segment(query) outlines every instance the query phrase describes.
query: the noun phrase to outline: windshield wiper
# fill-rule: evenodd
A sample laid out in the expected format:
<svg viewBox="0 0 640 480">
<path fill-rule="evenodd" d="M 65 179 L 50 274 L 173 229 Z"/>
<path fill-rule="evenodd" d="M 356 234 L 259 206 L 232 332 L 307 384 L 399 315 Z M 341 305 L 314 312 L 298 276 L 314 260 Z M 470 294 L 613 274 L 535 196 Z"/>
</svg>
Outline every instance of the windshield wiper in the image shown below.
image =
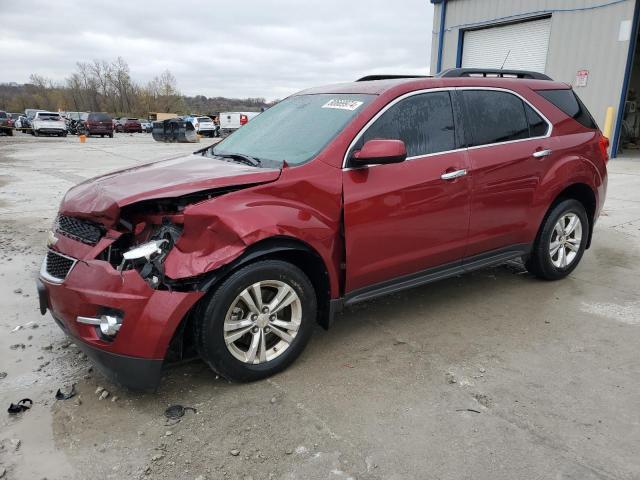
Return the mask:
<svg viewBox="0 0 640 480">
<path fill-rule="evenodd" d="M 214 153 L 214 155 L 220 157 L 235 160 L 248 165 L 252 166 L 257 167 L 261 165 L 260 159 L 243 154 L 239 153 Z"/>
</svg>

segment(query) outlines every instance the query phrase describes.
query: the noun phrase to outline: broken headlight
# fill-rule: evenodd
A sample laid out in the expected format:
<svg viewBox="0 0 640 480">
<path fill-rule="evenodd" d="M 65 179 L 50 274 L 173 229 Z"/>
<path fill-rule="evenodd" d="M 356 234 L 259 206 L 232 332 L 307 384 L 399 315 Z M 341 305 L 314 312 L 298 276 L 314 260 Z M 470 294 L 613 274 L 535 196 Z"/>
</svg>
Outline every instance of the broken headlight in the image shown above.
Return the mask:
<svg viewBox="0 0 640 480">
<path fill-rule="evenodd" d="M 132 247 L 122 253 L 121 261 L 118 266 L 119 271 L 133 268 L 148 282 L 151 287 L 155 288 L 164 282 L 164 270 L 163 263 L 166 257 L 177 241 L 182 232 L 182 228 L 165 219 L 161 225 L 153 231 L 148 240 Z"/>
</svg>

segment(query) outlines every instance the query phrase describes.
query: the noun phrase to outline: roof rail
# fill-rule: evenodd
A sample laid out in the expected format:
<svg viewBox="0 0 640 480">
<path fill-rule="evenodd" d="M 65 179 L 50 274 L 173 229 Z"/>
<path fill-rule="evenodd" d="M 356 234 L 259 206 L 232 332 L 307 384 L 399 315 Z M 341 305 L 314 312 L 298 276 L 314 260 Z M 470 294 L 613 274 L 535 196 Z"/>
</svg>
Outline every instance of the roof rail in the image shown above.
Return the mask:
<svg viewBox="0 0 640 480">
<path fill-rule="evenodd" d="M 519 70 L 497 69 L 471 68 L 453 68 L 443 71 L 436 75 L 437 77 L 444 78 L 469 77 L 476 76 L 486 77 L 491 76 L 504 77 L 508 78 L 513 77 L 520 79 L 552 80 L 549 76 L 541 73 L 531 71 Z"/>
<path fill-rule="evenodd" d="M 422 78 L 426 78 L 429 76 L 423 75 L 383 75 L 385 74 L 377 75 L 368 75 L 360 78 L 356 80 L 357 82 L 370 81 L 380 80 L 393 79 L 401 79 Z"/>
</svg>

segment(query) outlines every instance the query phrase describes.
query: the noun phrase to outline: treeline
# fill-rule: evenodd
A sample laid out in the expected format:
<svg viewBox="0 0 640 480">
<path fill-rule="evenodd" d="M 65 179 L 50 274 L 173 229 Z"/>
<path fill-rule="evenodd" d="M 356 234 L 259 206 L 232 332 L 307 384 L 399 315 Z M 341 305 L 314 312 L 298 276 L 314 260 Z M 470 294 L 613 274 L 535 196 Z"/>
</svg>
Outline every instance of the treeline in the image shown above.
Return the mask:
<svg viewBox="0 0 640 480">
<path fill-rule="evenodd" d="M 132 79 L 128 65 L 124 59 L 118 57 L 115 61 L 95 60 L 91 62 L 77 62 L 75 71 L 62 83 L 57 83 L 40 75 L 32 74 L 29 83 L 21 85 L 15 84 L 0 84 L 0 109 L 12 112 L 22 112 L 28 108 L 34 108 L 58 111 L 104 111 L 116 116 L 133 116 L 146 117 L 149 112 L 169 112 L 181 114 L 198 113 L 202 114 L 233 110 L 248 110 L 257 111 L 270 105 L 262 98 L 232 99 L 221 97 L 210 98 L 201 95 L 189 97 L 183 95 L 178 91 L 176 79 L 170 71 L 166 70 L 145 84 L 140 84 Z"/>
</svg>

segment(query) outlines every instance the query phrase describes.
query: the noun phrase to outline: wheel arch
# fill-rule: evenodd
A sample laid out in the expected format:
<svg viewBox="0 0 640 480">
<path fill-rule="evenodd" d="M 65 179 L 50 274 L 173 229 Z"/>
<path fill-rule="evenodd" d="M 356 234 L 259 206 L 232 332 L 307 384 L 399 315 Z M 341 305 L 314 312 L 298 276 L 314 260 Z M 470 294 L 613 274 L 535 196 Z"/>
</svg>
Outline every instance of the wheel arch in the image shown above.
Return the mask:
<svg viewBox="0 0 640 480">
<path fill-rule="evenodd" d="M 592 238 L 597 206 L 597 200 L 595 192 L 593 190 L 588 184 L 580 182 L 570 184 L 566 187 L 557 195 L 547 211 L 545 215 L 545 219 L 554 206 L 561 201 L 568 199 L 573 199 L 578 201 L 584 206 L 589 222 L 589 226 L 588 237 L 586 246 L 587 250 L 590 247 Z"/>
<path fill-rule="evenodd" d="M 311 246 L 304 241 L 291 237 L 280 236 L 268 238 L 260 241 L 247 248 L 243 254 L 233 261 L 196 279 L 197 290 L 205 292 L 205 296 L 193 306 L 180 322 L 173 334 L 167 352 L 167 359 L 181 359 L 189 356 L 190 347 L 193 341 L 192 332 L 194 321 L 203 299 L 207 298 L 223 281 L 236 271 L 249 264 L 260 260 L 275 259 L 286 261 L 300 268 L 309 278 L 315 290 L 318 308 L 317 323 L 325 329 L 329 328 L 332 322 L 337 302 L 331 300 L 331 281 L 328 269 L 320 254 Z"/>
</svg>

